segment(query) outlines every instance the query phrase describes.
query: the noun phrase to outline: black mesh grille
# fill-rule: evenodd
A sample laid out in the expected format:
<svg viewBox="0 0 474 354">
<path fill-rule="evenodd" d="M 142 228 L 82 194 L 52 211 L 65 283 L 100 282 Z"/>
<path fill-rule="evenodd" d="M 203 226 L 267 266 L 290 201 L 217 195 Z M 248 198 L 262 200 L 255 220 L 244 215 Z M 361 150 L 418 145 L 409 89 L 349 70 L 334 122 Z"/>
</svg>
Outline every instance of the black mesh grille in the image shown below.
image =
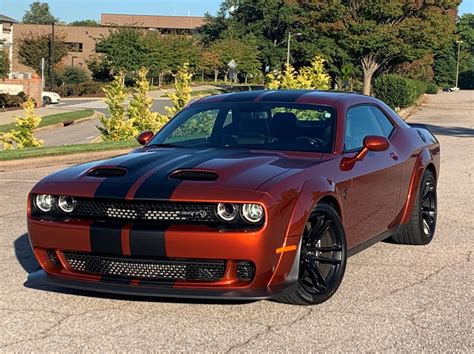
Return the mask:
<svg viewBox="0 0 474 354">
<path fill-rule="evenodd" d="M 237 276 L 239 280 L 246 281 L 252 280 L 254 276 L 255 272 L 255 266 L 252 262 L 248 261 L 239 261 L 237 265 Z"/>
<path fill-rule="evenodd" d="M 217 180 L 218 176 L 216 173 L 204 171 L 197 171 L 187 170 L 185 171 L 179 171 L 175 172 L 170 175 L 171 178 L 186 180 L 199 181 L 213 181 Z"/>
<path fill-rule="evenodd" d="M 126 175 L 127 174 L 127 170 L 123 168 L 117 168 L 111 167 L 105 168 L 94 168 L 90 170 L 87 174 L 88 176 L 99 177 L 121 177 Z"/>
<path fill-rule="evenodd" d="M 59 267 L 60 265 L 59 259 L 58 259 L 56 254 L 54 250 L 47 250 L 47 255 L 49 259 L 54 266 Z"/>
<path fill-rule="evenodd" d="M 137 222 L 143 221 L 150 222 L 171 222 L 175 223 L 198 222 L 198 223 L 205 222 L 220 222 L 215 215 L 215 204 L 177 203 L 169 202 L 109 200 L 93 199 L 78 199 L 75 210 L 69 216 L 73 217 L 98 220 L 127 220 Z"/>
<path fill-rule="evenodd" d="M 70 266 L 76 272 L 94 274 L 108 277 L 140 279 L 154 281 L 184 281 L 191 282 L 195 281 L 210 282 L 214 282 L 218 281 L 223 277 L 225 270 L 225 260 L 197 260 L 175 259 L 140 259 L 128 257 L 119 257 L 95 255 L 86 253 L 64 252 L 64 255 Z"/>
</svg>

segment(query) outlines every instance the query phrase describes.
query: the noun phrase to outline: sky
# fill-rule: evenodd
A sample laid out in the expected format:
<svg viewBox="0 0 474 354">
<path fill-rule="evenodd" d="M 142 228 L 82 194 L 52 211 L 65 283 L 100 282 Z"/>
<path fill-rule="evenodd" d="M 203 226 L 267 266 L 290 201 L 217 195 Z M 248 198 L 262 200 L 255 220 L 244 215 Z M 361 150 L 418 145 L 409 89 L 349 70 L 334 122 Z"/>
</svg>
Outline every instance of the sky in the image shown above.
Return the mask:
<svg viewBox="0 0 474 354">
<path fill-rule="evenodd" d="M 100 13 L 114 13 L 135 14 L 197 16 L 201 16 L 207 12 L 215 14 L 222 0 L 117 0 L 41 0 L 48 3 L 55 17 L 59 17 L 61 21 L 68 22 L 84 19 L 91 19 L 100 20 Z M 0 13 L 13 18 L 20 21 L 33 0 L 0 0 Z M 467 13 L 474 13 L 474 0 L 463 0 L 460 9 L 460 14 Z"/>
</svg>

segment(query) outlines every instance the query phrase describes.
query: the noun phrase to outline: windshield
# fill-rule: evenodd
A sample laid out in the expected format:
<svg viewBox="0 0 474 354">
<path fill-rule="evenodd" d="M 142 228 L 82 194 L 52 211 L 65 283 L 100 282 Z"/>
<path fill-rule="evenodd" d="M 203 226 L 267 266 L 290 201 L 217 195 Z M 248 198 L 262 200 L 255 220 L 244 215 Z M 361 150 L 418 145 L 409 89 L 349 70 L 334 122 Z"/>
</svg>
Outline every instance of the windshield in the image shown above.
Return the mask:
<svg viewBox="0 0 474 354">
<path fill-rule="evenodd" d="M 335 111 L 332 107 L 283 103 L 242 103 L 228 103 L 198 104 L 182 111 L 167 125 L 160 131 L 148 145 L 173 146 L 195 148 L 211 147 L 220 148 L 238 148 L 317 152 L 332 152 L 335 129 Z"/>
</svg>

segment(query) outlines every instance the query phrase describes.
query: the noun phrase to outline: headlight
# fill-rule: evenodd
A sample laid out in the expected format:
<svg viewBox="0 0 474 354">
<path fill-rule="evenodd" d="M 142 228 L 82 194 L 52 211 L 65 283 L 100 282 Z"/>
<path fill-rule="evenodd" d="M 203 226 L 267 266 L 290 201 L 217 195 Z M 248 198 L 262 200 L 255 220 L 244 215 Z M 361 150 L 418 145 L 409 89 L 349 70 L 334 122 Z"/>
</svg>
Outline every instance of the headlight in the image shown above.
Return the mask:
<svg viewBox="0 0 474 354">
<path fill-rule="evenodd" d="M 245 204 L 242 206 L 241 213 L 242 217 L 246 222 L 251 223 L 256 223 L 260 222 L 263 218 L 264 212 L 264 210 L 262 206 L 258 204 Z"/>
<path fill-rule="evenodd" d="M 238 213 L 239 209 L 239 208 L 237 204 L 225 203 L 219 203 L 217 206 L 217 216 L 222 220 L 228 222 L 233 221 L 236 217 Z"/>
<path fill-rule="evenodd" d="M 54 198 L 50 195 L 46 195 L 42 194 L 44 195 L 37 195 L 35 199 L 35 204 L 38 209 L 43 212 L 48 212 L 52 209 L 54 202 Z"/>
<path fill-rule="evenodd" d="M 73 197 L 67 196 L 60 196 L 58 200 L 58 206 L 60 210 L 66 213 L 71 213 L 74 209 L 76 205 L 76 201 Z"/>
</svg>

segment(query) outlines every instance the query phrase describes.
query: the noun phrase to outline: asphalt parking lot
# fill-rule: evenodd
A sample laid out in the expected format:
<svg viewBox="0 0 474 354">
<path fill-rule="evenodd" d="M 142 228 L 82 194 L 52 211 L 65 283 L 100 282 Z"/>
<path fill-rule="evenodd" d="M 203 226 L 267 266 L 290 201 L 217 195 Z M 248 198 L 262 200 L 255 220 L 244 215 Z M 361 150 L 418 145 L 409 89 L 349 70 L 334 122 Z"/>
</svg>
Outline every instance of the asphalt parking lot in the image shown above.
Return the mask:
<svg viewBox="0 0 474 354">
<path fill-rule="evenodd" d="M 430 95 L 428 102 L 408 121 L 429 124 L 441 142 L 441 172 L 438 189 L 439 216 L 435 239 L 429 246 L 419 247 L 380 243 L 349 259 L 343 284 L 335 296 L 321 306 L 297 307 L 267 301 L 236 303 L 143 299 L 82 293 L 40 286 L 26 282 L 27 275 L 38 267 L 27 241 L 25 219 L 25 204 L 28 191 L 39 178 L 55 170 L 60 166 L 0 173 L 0 295 L 0 351 L 9 351 L 162 351 L 311 351 L 473 351 L 473 272 L 472 259 L 474 227 L 474 91 Z"/>
</svg>

